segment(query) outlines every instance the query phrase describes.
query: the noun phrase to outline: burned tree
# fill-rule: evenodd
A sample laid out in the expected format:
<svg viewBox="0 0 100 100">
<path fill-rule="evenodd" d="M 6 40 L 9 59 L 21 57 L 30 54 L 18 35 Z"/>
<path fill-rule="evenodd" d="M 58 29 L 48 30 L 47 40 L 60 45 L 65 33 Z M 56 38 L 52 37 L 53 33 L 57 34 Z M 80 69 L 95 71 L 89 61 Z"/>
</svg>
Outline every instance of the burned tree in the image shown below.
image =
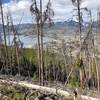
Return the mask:
<svg viewBox="0 0 100 100">
<path fill-rule="evenodd" d="M 31 11 L 34 16 L 35 14 L 36 24 L 37 31 L 38 45 L 38 56 L 39 70 L 39 79 L 40 83 L 44 84 L 43 83 L 44 77 L 43 72 L 44 74 L 43 70 L 44 68 L 44 64 L 43 49 L 43 28 L 46 22 L 50 25 L 51 25 L 53 21 L 52 20 L 53 15 L 54 17 L 54 13 L 52 9 L 51 8 L 51 1 L 49 0 L 47 4 L 46 9 L 47 10 L 43 11 L 43 6 L 42 8 L 43 4 L 42 0 L 40 0 L 39 5 L 38 7 L 37 2 L 36 0 L 33 0 L 33 2 L 30 8 L 30 12 Z"/>
<path fill-rule="evenodd" d="M 6 66 L 7 67 L 6 70 L 7 68 L 6 72 L 8 73 L 8 62 L 9 64 L 8 53 L 7 43 L 6 36 L 5 25 L 4 18 L 4 14 L 3 9 L 2 0 L 0 0 L 0 6 L 1 18 L 3 31 L 4 40 L 4 44 L 2 44 L 2 49 L 5 51 L 1 53 L 3 53 L 3 60 L 4 64 L 3 62 L 4 66 Z"/>
<path fill-rule="evenodd" d="M 80 83 L 81 89 L 83 87 L 83 83 L 84 71 L 83 65 L 82 54 L 82 14 L 81 10 L 80 5 L 82 1 L 83 0 L 72 0 L 72 4 L 76 7 L 78 19 L 79 27 L 79 33 L 80 39 L 79 37 L 80 41 L 80 55 L 79 60 L 78 64 L 79 62 L 78 66 L 79 64 L 80 77 Z"/>
</svg>

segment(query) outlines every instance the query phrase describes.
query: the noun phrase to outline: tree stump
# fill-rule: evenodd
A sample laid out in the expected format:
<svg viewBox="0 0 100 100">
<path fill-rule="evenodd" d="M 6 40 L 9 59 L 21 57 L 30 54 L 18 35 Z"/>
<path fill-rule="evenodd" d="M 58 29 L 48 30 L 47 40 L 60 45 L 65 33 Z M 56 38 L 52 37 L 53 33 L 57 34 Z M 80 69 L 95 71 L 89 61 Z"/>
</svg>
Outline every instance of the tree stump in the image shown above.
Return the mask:
<svg viewBox="0 0 100 100">
<path fill-rule="evenodd" d="M 78 92 L 78 89 L 76 89 L 73 91 L 74 95 L 74 100 L 82 100 L 81 97 Z"/>
</svg>

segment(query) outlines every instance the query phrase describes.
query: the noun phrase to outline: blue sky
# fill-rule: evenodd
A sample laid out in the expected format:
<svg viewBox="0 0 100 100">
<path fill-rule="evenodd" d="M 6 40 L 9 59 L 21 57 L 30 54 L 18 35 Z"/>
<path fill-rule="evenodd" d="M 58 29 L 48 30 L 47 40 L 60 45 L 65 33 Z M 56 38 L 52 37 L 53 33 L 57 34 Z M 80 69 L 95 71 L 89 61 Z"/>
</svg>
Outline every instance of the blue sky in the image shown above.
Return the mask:
<svg viewBox="0 0 100 100">
<path fill-rule="evenodd" d="M 31 4 L 31 0 L 3 0 L 4 6 L 4 12 L 7 12 L 8 8 L 9 9 L 11 13 L 15 24 L 18 24 L 21 18 L 22 18 L 22 23 L 28 23 L 33 22 L 33 20 L 31 14 L 29 10 L 29 8 Z M 55 15 L 53 19 L 56 21 L 60 21 L 58 20 L 62 21 L 62 20 L 64 21 L 70 18 L 72 18 L 72 17 L 74 13 L 72 13 L 72 12 L 74 8 L 71 2 L 71 0 L 51 0 L 52 2 L 52 8 L 54 9 Z M 100 7 L 100 0 L 83 0 L 83 4 L 82 2 L 81 7 L 89 7 L 87 8 L 92 10 L 93 19 L 96 19 L 97 8 Z M 46 5 L 48 1 L 48 0 L 43 0 L 44 4 L 44 10 Z M 86 21 L 87 17 L 86 14 L 84 14 L 84 18 Z M 18 2 L 15 1 L 20 1 Z"/>
<path fill-rule="evenodd" d="M 10 0 L 2 0 L 3 3 L 7 3 L 11 1 Z"/>
</svg>

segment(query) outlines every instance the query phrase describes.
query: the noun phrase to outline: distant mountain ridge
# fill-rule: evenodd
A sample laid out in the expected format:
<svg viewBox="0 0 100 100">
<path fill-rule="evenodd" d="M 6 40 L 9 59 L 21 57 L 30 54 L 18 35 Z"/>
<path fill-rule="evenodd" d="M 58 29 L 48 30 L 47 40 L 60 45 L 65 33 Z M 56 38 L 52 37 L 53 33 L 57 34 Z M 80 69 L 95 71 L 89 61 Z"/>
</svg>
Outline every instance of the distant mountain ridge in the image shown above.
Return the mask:
<svg viewBox="0 0 100 100">
<path fill-rule="evenodd" d="M 52 28 L 56 30 L 58 29 L 59 31 L 59 29 L 68 27 L 73 28 L 77 28 L 78 26 L 78 22 L 77 22 L 73 20 L 68 20 L 70 21 L 56 22 L 55 22 L 53 27 Z M 24 23 L 26 24 L 14 25 L 18 32 L 22 33 L 25 32 L 32 32 L 30 31 L 34 30 L 35 24 L 29 23 Z M 0 33 L 2 33 L 3 32 L 2 25 L 1 23 L 0 25 Z M 93 27 L 98 27 L 96 22 L 93 22 Z M 6 30 L 7 32 L 7 27 L 5 24 Z M 45 30 L 47 27 L 47 25 L 45 25 Z M 82 27 L 85 27 L 85 25 L 82 25 Z"/>
</svg>

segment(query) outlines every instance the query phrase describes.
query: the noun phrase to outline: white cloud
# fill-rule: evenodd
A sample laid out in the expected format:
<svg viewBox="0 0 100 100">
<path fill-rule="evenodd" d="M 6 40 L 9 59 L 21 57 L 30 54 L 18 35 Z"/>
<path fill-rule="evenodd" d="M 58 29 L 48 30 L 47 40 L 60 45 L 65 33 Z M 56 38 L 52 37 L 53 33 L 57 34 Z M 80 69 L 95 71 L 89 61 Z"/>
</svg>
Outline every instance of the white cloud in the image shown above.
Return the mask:
<svg viewBox="0 0 100 100">
<path fill-rule="evenodd" d="M 3 9 L 4 9 L 4 15 L 6 16 L 7 12 L 9 11 L 11 13 L 14 24 L 18 24 L 21 19 L 23 17 L 23 18 L 21 23 L 27 23 L 30 22 L 32 20 L 31 14 L 29 10 L 29 8 L 31 4 L 31 1 L 30 0 L 20 0 L 19 2 L 12 1 L 3 5 Z M 5 18 L 6 18 L 6 17 Z"/>
<path fill-rule="evenodd" d="M 90 9 L 96 9 L 94 8 L 100 7 L 100 0 L 85 0 L 82 5 L 83 6 L 88 7 Z"/>
<path fill-rule="evenodd" d="M 6 13 L 8 8 L 9 8 L 10 11 L 14 20 L 14 23 L 18 24 L 20 19 L 21 19 L 21 17 L 23 14 L 24 12 L 24 16 L 22 22 L 22 23 L 26 22 L 30 22 L 32 21 L 32 17 L 30 12 L 29 9 L 29 8 L 31 4 L 31 0 L 19 0 L 19 2 L 14 2 L 14 0 L 6 4 L 4 4 L 4 12 Z M 71 2 L 71 0 L 51 0 L 52 2 L 52 8 L 54 9 L 55 15 L 54 20 L 59 20 L 57 19 L 62 20 L 67 20 L 67 19 L 72 17 L 73 13 L 72 12 L 74 7 Z M 100 0 L 83 0 L 83 2 L 81 6 L 82 7 L 89 7 L 87 8 L 92 9 L 94 19 L 95 17 L 96 19 L 96 10 L 98 6 L 99 8 L 100 4 Z M 48 0 L 43 0 L 43 7 L 45 10 L 46 3 L 47 5 Z M 39 4 L 39 0 L 37 0 L 38 2 Z M 6 7 L 8 7 L 7 10 Z"/>
<path fill-rule="evenodd" d="M 18 2 L 16 2 L 12 1 L 6 4 L 4 4 L 4 7 L 8 7 L 11 12 L 16 12 L 20 10 L 25 10 L 29 9 L 29 8 L 31 4 L 31 2 L 30 1 L 22 0 Z"/>
</svg>

